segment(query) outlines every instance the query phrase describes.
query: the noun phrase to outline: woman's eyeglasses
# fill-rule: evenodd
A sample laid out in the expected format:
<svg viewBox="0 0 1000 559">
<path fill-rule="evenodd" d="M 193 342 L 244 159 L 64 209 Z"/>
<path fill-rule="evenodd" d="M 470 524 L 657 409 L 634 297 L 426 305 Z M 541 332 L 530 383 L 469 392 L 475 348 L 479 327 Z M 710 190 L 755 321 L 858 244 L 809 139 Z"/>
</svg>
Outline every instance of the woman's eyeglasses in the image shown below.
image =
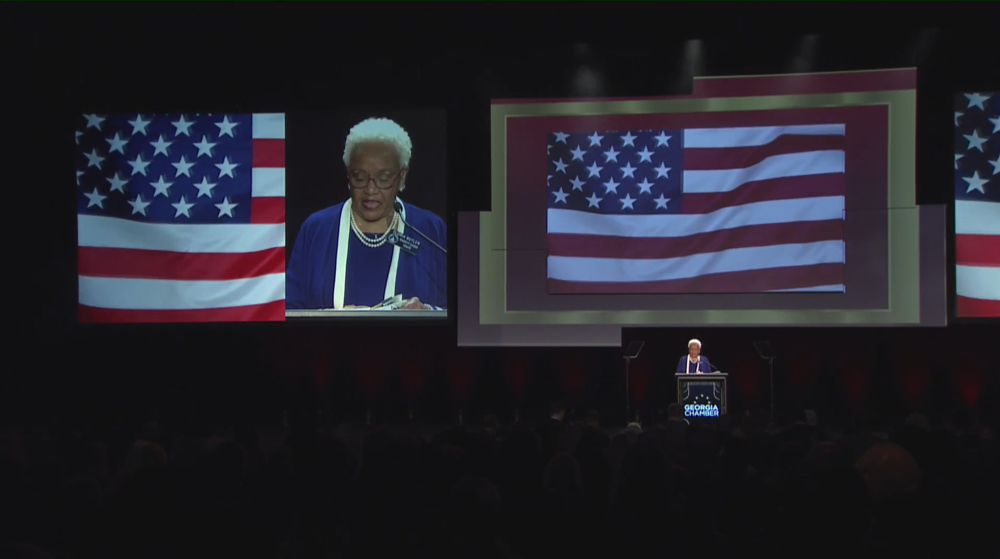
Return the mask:
<svg viewBox="0 0 1000 559">
<path fill-rule="evenodd" d="M 373 176 L 363 171 L 356 171 L 348 174 L 348 178 L 350 186 L 355 189 L 363 189 L 367 187 L 370 182 L 374 182 L 377 188 L 381 190 L 387 190 L 393 187 L 397 179 L 401 176 L 402 169 L 394 173 L 388 172 L 384 172 Z"/>
</svg>

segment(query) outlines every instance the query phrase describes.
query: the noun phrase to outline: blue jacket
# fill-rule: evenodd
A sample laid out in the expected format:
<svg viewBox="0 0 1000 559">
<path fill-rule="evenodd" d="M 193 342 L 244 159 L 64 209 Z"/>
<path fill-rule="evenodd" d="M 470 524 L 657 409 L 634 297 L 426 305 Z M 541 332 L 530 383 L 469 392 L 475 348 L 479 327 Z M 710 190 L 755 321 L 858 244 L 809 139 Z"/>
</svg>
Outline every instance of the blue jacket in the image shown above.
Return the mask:
<svg viewBox="0 0 1000 559">
<path fill-rule="evenodd" d="M 344 206 L 343 202 L 312 214 L 305 220 L 296 238 L 286 273 L 286 309 L 321 309 L 334 308 L 334 289 L 341 217 Z M 448 302 L 447 275 L 447 257 L 407 226 L 405 234 L 421 242 L 415 256 L 400 249 L 395 291 L 405 298 L 418 297 L 424 304 L 446 309 Z M 405 222 L 427 235 L 443 247 L 447 247 L 447 234 L 445 221 L 433 213 L 410 204 L 404 204 Z M 388 266 L 382 269 L 352 269 L 345 281 L 348 298 L 353 290 L 356 294 L 362 288 L 369 293 L 374 292 L 381 296 L 386 284 Z M 344 300 L 345 304 L 370 306 L 382 301 L 380 296 L 373 301 L 360 301 Z M 351 251 L 348 263 L 348 267 L 361 261 L 360 256 L 356 259 Z"/>
<path fill-rule="evenodd" d="M 688 359 L 688 355 L 684 355 L 680 360 L 677 367 L 677 374 L 693 374 L 698 367 L 694 363 L 690 363 Z M 709 373 L 713 372 L 710 364 L 707 358 L 703 355 L 699 356 L 700 373 Z M 689 367 L 685 365 L 689 363 Z"/>
</svg>

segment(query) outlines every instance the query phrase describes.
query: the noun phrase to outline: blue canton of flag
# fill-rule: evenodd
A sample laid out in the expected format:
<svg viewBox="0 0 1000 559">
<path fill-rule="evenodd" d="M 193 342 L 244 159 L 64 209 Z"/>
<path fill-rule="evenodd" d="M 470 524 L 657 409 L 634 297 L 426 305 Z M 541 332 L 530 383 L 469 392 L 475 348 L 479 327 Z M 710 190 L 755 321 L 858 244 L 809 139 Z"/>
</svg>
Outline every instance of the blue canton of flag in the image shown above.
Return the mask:
<svg viewBox="0 0 1000 559">
<path fill-rule="evenodd" d="M 956 200 L 1000 202 L 1000 138 L 1000 94 L 996 93 L 991 94 L 971 93 L 956 96 L 955 117 L 955 189 Z"/>
<path fill-rule="evenodd" d="M 631 131 L 596 131 L 592 133 L 553 133 L 548 135 L 548 208 L 574 210 L 609 215 L 661 215 L 682 213 L 683 137 L 682 131 L 660 129 Z"/>
<path fill-rule="evenodd" d="M 120 115 L 83 115 L 76 136 L 78 151 L 76 159 L 78 214 L 120 218 L 147 223 L 246 224 L 251 222 L 252 175 L 252 114 L 200 115 Z"/>
</svg>

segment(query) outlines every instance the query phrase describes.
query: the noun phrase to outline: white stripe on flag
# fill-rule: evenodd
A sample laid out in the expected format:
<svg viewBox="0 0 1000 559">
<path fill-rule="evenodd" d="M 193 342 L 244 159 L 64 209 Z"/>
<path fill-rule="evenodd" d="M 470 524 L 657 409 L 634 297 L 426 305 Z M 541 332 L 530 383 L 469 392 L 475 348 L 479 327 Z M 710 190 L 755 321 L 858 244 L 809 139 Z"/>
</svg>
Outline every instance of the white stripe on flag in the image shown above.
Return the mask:
<svg viewBox="0 0 1000 559">
<path fill-rule="evenodd" d="M 169 224 L 141 223 L 117 218 L 80 214 L 78 218 L 78 228 L 79 246 L 195 253 L 242 253 L 285 247 L 285 224 Z"/>
<path fill-rule="evenodd" d="M 547 233 L 556 233 L 623 237 L 674 238 L 752 225 L 843 219 L 844 197 L 839 196 L 759 202 L 725 208 L 706 214 L 634 215 L 604 215 L 573 210 L 547 209 Z"/>
<path fill-rule="evenodd" d="M 784 135 L 845 135 L 845 124 L 825 124 L 823 125 L 800 125 L 769 127 L 751 127 L 707 129 L 689 129 L 684 131 L 684 148 L 714 148 L 749 147 L 765 145 Z"/>
<path fill-rule="evenodd" d="M 956 295 L 978 299 L 1000 301 L 1000 267 L 986 267 L 957 265 L 956 270 Z"/>
<path fill-rule="evenodd" d="M 843 173 L 845 156 L 842 150 L 829 150 L 776 155 L 767 158 L 754 165 L 745 168 L 720 170 L 696 170 L 683 172 L 683 189 L 685 193 L 708 193 L 729 192 L 748 182 L 788 177 L 807 176 L 834 173 Z"/>
<path fill-rule="evenodd" d="M 732 249 L 717 252 L 663 259 L 622 259 L 548 256 L 548 277 L 556 280 L 586 282 L 647 282 L 691 278 L 711 274 L 844 262 L 843 242 L 838 240 L 808 243 Z"/>
<path fill-rule="evenodd" d="M 274 114 L 252 114 L 252 139 L 285 139 L 285 115 L 281 113 Z"/>
<path fill-rule="evenodd" d="M 285 168 L 252 168 L 252 197 L 285 197 Z"/>
<path fill-rule="evenodd" d="M 222 308 L 265 304 L 285 299 L 285 274 L 270 274 L 253 278 L 213 281 L 188 281 L 118 278 L 79 277 L 79 304 L 100 308 L 140 310 L 188 310 Z"/>
<path fill-rule="evenodd" d="M 955 201 L 955 234 L 984 235 L 1000 235 L 1000 203 L 993 202 Z"/>
</svg>

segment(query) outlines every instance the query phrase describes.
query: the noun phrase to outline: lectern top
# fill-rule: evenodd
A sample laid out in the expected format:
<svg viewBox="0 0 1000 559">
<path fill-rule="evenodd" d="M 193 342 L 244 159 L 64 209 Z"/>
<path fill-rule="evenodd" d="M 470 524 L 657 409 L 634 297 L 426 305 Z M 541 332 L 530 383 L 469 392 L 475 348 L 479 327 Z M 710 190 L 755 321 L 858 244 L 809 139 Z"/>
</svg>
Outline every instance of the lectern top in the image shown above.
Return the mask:
<svg viewBox="0 0 1000 559">
<path fill-rule="evenodd" d="M 644 345 L 644 341 L 632 341 L 627 347 L 623 356 L 627 359 L 633 359 L 637 358 L 640 352 Z"/>
</svg>

